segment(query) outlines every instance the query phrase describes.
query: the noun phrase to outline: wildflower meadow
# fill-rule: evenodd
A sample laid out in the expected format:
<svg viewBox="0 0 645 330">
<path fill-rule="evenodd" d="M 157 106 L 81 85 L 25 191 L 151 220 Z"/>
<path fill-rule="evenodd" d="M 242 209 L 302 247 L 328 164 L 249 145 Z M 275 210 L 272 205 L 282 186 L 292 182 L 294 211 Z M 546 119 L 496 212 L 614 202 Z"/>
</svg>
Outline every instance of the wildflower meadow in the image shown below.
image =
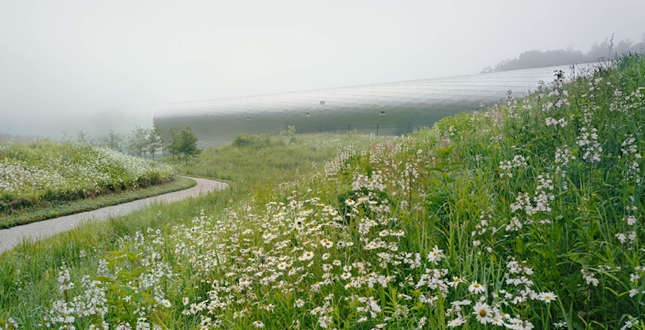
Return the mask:
<svg viewBox="0 0 645 330">
<path fill-rule="evenodd" d="M 1 257 L 0 328 L 7 329 L 409 329 L 645 329 L 645 251 L 639 243 L 645 240 L 644 224 L 645 56 L 629 55 L 582 72 L 554 72 L 555 81 L 545 83 L 527 98 L 515 99 L 510 92 L 505 103 L 480 112 L 459 114 L 408 136 L 379 140 L 366 147 L 341 142 L 335 156 L 304 173 L 299 171 L 270 187 L 261 185 L 209 195 L 180 204 L 153 208 L 130 218 L 129 230 L 117 219 L 105 227 L 89 224 L 100 234 L 97 242 L 82 235 L 82 229 L 66 235 L 65 243 L 44 242 L 59 252 L 44 258 L 39 246 L 24 246 Z M 194 170 L 207 172 L 214 163 L 198 158 Z M 48 259 L 45 269 L 37 273 L 32 256 Z M 268 146 L 264 149 L 270 158 L 290 145 Z M 299 152 L 315 152 L 302 138 Z M 232 170 L 236 163 L 221 162 Z"/>
<path fill-rule="evenodd" d="M 42 206 L 42 204 L 67 202 L 136 188 L 165 183 L 174 177 L 174 167 L 165 164 L 161 164 L 140 158 L 125 155 L 112 149 L 75 142 L 58 142 L 43 140 L 30 143 L 7 143 L 0 145 L 0 212 L 9 217 L 15 212 L 25 208 Z M 13 225 L 11 221 L 7 225 Z"/>
</svg>

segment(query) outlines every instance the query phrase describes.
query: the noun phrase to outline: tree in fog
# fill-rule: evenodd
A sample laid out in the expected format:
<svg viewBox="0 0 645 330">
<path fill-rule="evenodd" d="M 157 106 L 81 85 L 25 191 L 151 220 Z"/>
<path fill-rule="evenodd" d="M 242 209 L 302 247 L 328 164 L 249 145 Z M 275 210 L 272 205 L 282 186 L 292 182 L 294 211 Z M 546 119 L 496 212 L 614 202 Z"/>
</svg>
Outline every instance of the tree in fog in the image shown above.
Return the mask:
<svg viewBox="0 0 645 330">
<path fill-rule="evenodd" d="M 147 152 L 151 155 L 153 159 L 155 154 L 163 145 L 163 141 L 162 136 L 163 132 L 160 127 L 154 124 L 152 129 L 148 129 L 148 139 Z"/>
<path fill-rule="evenodd" d="M 516 58 L 504 60 L 494 66 L 485 68 L 482 72 L 495 72 L 513 70 L 555 66 L 570 65 L 595 62 L 612 59 L 623 54 L 632 53 L 645 53 L 645 33 L 641 42 L 635 43 L 627 38 L 614 44 L 613 37 L 602 42 L 593 44 L 587 53 L 575 50 L 571 47 L 564 49 L 542 51 L 536 50 L 527 51 L 522 53 Z"/>
<path fill-rule="evenodd" d="M 188 164 L 188 157 L 194 157 L 200 154 L 201 150 L 197 148 L 197 143 L 198 139 L 192 131 L 190 127 L 187 127 L 179 133 L 176 140 L 175 140 L 173 148 L 179 156 L 184 156 L 186 163 L 186 167 Z"/>
<path fill-rule="evenodd" d="M 139 157 L 142 157 L 144 152 L 147 150 L 148 144 L 148 130 L 142 127 L 136 126 L 130 133 L 127 139 L 128 149 L 130 153 Z"/>
<path fill-rule="evenodd" d="M 179 141 L 179 132 L 177 128 L 173 127 L 169 128 L 165 135 L 167 137 L 163 139 L 164 146 L 163 147 L 163 151 L 169 152 L 169 153 L 173 155 L 173 159 L 178 152 L 177 147 L 179 144 L 178 139 Z"/>
<path fill-rule="evenodd" d="M 93 140 L 89 137 L 87 133 L 86 133 L 82 130 L 80 130 L 77 136 L 76 141 L 80 143 L 91 144 L 92 144 Z"/>
<path fill-rule="evenodd" d="M 614 47 L 612 40 L 605 40 L 600 43 L 594 43 L 588 52 L 586 57 L 592 62 L 600 61 L 605 60 L 611 57 L 611 53 Z M 625 41 L 621 41 L 623 44 Z M 630 43 L 632 41 L 626 41 Z"/>
<path fill-rule="evenodd" d="M 103 136 L 98 139 L 98 143 L 116 151 L 122 151 L 122 144 L 123 144 L 125 140 L 123 136 L 115 132 L 113 131 L 115 130 L 110 129 L 107 135 Z"/>
</svg>

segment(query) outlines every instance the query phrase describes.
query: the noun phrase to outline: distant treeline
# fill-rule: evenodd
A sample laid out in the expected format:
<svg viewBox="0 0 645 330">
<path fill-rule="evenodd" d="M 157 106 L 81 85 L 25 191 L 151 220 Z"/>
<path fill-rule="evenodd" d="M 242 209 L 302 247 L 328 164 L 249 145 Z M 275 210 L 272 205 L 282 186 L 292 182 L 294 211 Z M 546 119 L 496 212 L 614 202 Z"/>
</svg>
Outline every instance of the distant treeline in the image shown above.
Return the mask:
<svg viewBox="0 0 645 330">
<path fill-rule="evenodd" d="M 155 124 L 150 128 L 146 128 L 135 125 L 135 128 L 131 130 L 129 134 L 120 134 L 110 129 L 107 134 L 96 138 L 91 138 L 81 130 L 76 138 L 66 140 L 106 147 L 120 152 L 140 157 L 146 157 L 147 154 L 153 159 L 158 152 L 165 153 L 180 157 L 185 156 L 187 162 L 188 157 L 193 157 L 199 154 L 201 150 L 198 150 L 196 143 L 198 139 L 189 126 L 181 130 L 178 128 L 171 128 L 165 132 Z"/>
<path fill-rule="evenodd" d="M 516 58 L 504 60 L 494 66 L 485 68 L 482 72 L 495 72 L 522 69 L 526 69 L 544 67 L 596 62 L 611 59 L 626 53 L 645 53 L 645 33 L 640 42 L 634 42 L 628 39 L 622 40 L 614 44 L 613 37 L 600 43 L 595 43 L 591 46 L 590 50 L 585 53 L 581 51 L 570 48 L 544 51 L 534 50 L 523 52 Z"/>
</svg>

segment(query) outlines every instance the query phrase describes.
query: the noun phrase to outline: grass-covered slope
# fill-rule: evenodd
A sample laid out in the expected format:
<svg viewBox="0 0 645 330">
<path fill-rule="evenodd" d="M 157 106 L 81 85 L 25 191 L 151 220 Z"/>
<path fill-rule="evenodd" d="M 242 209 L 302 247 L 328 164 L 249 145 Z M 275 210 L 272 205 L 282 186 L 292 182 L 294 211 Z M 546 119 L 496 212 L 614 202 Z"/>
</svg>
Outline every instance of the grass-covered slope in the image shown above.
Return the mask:
<svg viewBox="0 0 645 330">
<path fill-rule="evenodd" d="M 266 135 L 256 135 L 240 134 L 230 145 L 224 145 L 204 150 L 198 157 L 190 161 L 189 166 L 182 166 L 183 162 L 178 159 L 166 159 L 169 163 L 178 165 L 176 170 L 185 175 L 216 179 L 232 183 L 232 189 L 242 191 L 273 188 L 277 184 L 293 180 L 297 177 L 308 175 L 322 168 L 327 161 L 334 158 L 340 148 L 344 146 L 359 150 L 365 149 L 371 144 L 383 141 L 388 137 L 362 136 L 350 132 L 345 134 L 318 133 L 314 134 L 298 135 L 290 134 L 273 137 Z"/>
<path fill-rule="evenodd" d="M 44 304 L 41 296 L 33 313 L 23 304 L 15 306 L 26 295 L 12 290 L 0 296 L 15 314 L 6 311 L 0 318 L 16 315 L 16 322 L 30 328 L 39 322 L 57 328 L 67 326 L 151 327 L 181 329 L 215 328 L 232 329 L 439 329 L 453 327 L 468 329 L 547 329 L 551 328 L 598 329 L 642 328 L 645 317 L 643 309 L 645 253 L 640 243 L 644 240 L 643 160 L 645 123 L 645 58 L 635 56 L 622 58 L 610 68 L 597 68 L 592 76 L 581 76 L 566 85 L 560 79 L 525 99 L 509 99 L 508 104 L 487 111 L 446 118 L 432 128 L 403 139 L 384 142 L 363 150 L 343 150 L 317 174 L 243 196 L 228 191 L 226 209 L 210 207 L 209 199 L 196 200 L 191 206 L 205 211 L 172 227 L 171 209 L 160 210 L 149 223 L 157 228 L 115 239 L 115 252 L 92 251 L 91 257 L 69 255 L 69 262 L 55 272 L 49 267 L 47 290 L 54 296 Z M 5 270 L 9 279 L 15 272 Z M 155 221 L 168 223 L 161 227 Z"/>
<path fill-rule="evenodd" d="M 120 249 L 124 242 L 143 233 L 147 235 L 149 228 L 164 234 L 172 233 L 174 224 L 188 223 L 199 214 L 222 214 L 229 208 L 255 199 L 261 201 L 272 196 L 272 183 L 287 180 L 301 180 L 333 158 L 339 148 L 344 150 L 351 145 L 358 149 L 362 149 L 379 139 L 352 134 L 343 135 L 317 134 L 309 136 L 292 136 L 272 138 L 267 144 L 265 137 L 250 136 L 254 143 L 219 147 L 218 151 L 208 150 L 191 162 L 206 162 L 209 168 L 225 174 L 231 185 L 229 189 L 169 204 L 153 205 L 140 212 L 102 222 L 77 227 L 67 232 L 36 242 L 26 242 L 15 248 L 0 255 L 0 328 L 12 316 L 19 324 L 20 328 L 35 329 L 47 324 L 43 316 L 51 316 L 48 310 L 53 309 L 52 298 L 58 299 L 59 292 L 57 277 L 61 265 L 65 263 L 73 281 L 77 282 L 75 289 L 68 292 L 69 296 L 83 291 L 80 280 L 86 275 L 94 278 L 99 260 L 105 259 L 106 252 Z M 190 285 L 194 279 L 187 273 L 181 278 L 173 278 L 166 290 L 168 296 L 181 297 L 186 285 Z M 66 314 L 75 318 L 74 322 L 76 329 L 88 327 L 88 318 L 77 316 L 81 313 L 77 306 L 76 312 Z M 183 271 L 187 266 L 181 259 L 170 263 L 173 272 Z M 111 314 L 105 314 L 105 318 L 112 325 L 118 324 L 115 318 L 117 310 L 111 308 Z M 172 319 L 164 319 L 170 328 L 177 327 Z M 204 166 L 187 169 L 205 170 Z M 56 329 L 62 325 L 50 323 Z M 209 173 L 196 173 L 207 177 Z M 262 162 L 265 158 L 273 161 Z M 289 161 L 291 157 L 298 160 Z"/>
<path fill-rule="evenodd" d="M 174 176 L 173 167 L 134 157 L 125 155 L 110 149 L 77 143 L 62 143 L 47 141 L 39 141 L 30 144 L 12 143 L 0 145 L 0 217 L 10 219 L 28 209 L 44 209 L 77 200 L 166 182 Z M 4 220 L 0 226 L 11 226 L 19 223 Z"/>
</svg>

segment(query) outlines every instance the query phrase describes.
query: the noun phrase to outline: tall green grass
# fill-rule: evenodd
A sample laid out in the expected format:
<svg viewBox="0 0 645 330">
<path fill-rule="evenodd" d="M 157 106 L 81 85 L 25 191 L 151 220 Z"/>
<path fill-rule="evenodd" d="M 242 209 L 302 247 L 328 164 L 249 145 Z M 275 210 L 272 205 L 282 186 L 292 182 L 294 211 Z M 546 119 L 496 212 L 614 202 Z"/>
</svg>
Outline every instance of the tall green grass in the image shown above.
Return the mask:
<svg viewBox="0 0 645 330">
<path fill-rule="evenodd" d="M 340 149 L 349 148 L 353 150 L 365 150 L 369 145 L 392 138 L 384 137 L 358 135 L 352 131 L 346 134 L 321 133 L 298 135 L 283 135 L 276 137 L 271 137 L 267 135 L 255 135 L 241 134 L 230 144 L 206 149 L 187 166 L 183 166 L 182 160 L 167 158 L 168 163 L 176 166 L 178 173 L 184 175 L 208 178 L 231 183 L 231 196 L 241 197 L 253 193 L 255 198 L 271 199 L 272 189 L 278 184 L 305 179 L 311 174 L 323 170 L 326 162 L 334 158 Z"/>
</svg>

